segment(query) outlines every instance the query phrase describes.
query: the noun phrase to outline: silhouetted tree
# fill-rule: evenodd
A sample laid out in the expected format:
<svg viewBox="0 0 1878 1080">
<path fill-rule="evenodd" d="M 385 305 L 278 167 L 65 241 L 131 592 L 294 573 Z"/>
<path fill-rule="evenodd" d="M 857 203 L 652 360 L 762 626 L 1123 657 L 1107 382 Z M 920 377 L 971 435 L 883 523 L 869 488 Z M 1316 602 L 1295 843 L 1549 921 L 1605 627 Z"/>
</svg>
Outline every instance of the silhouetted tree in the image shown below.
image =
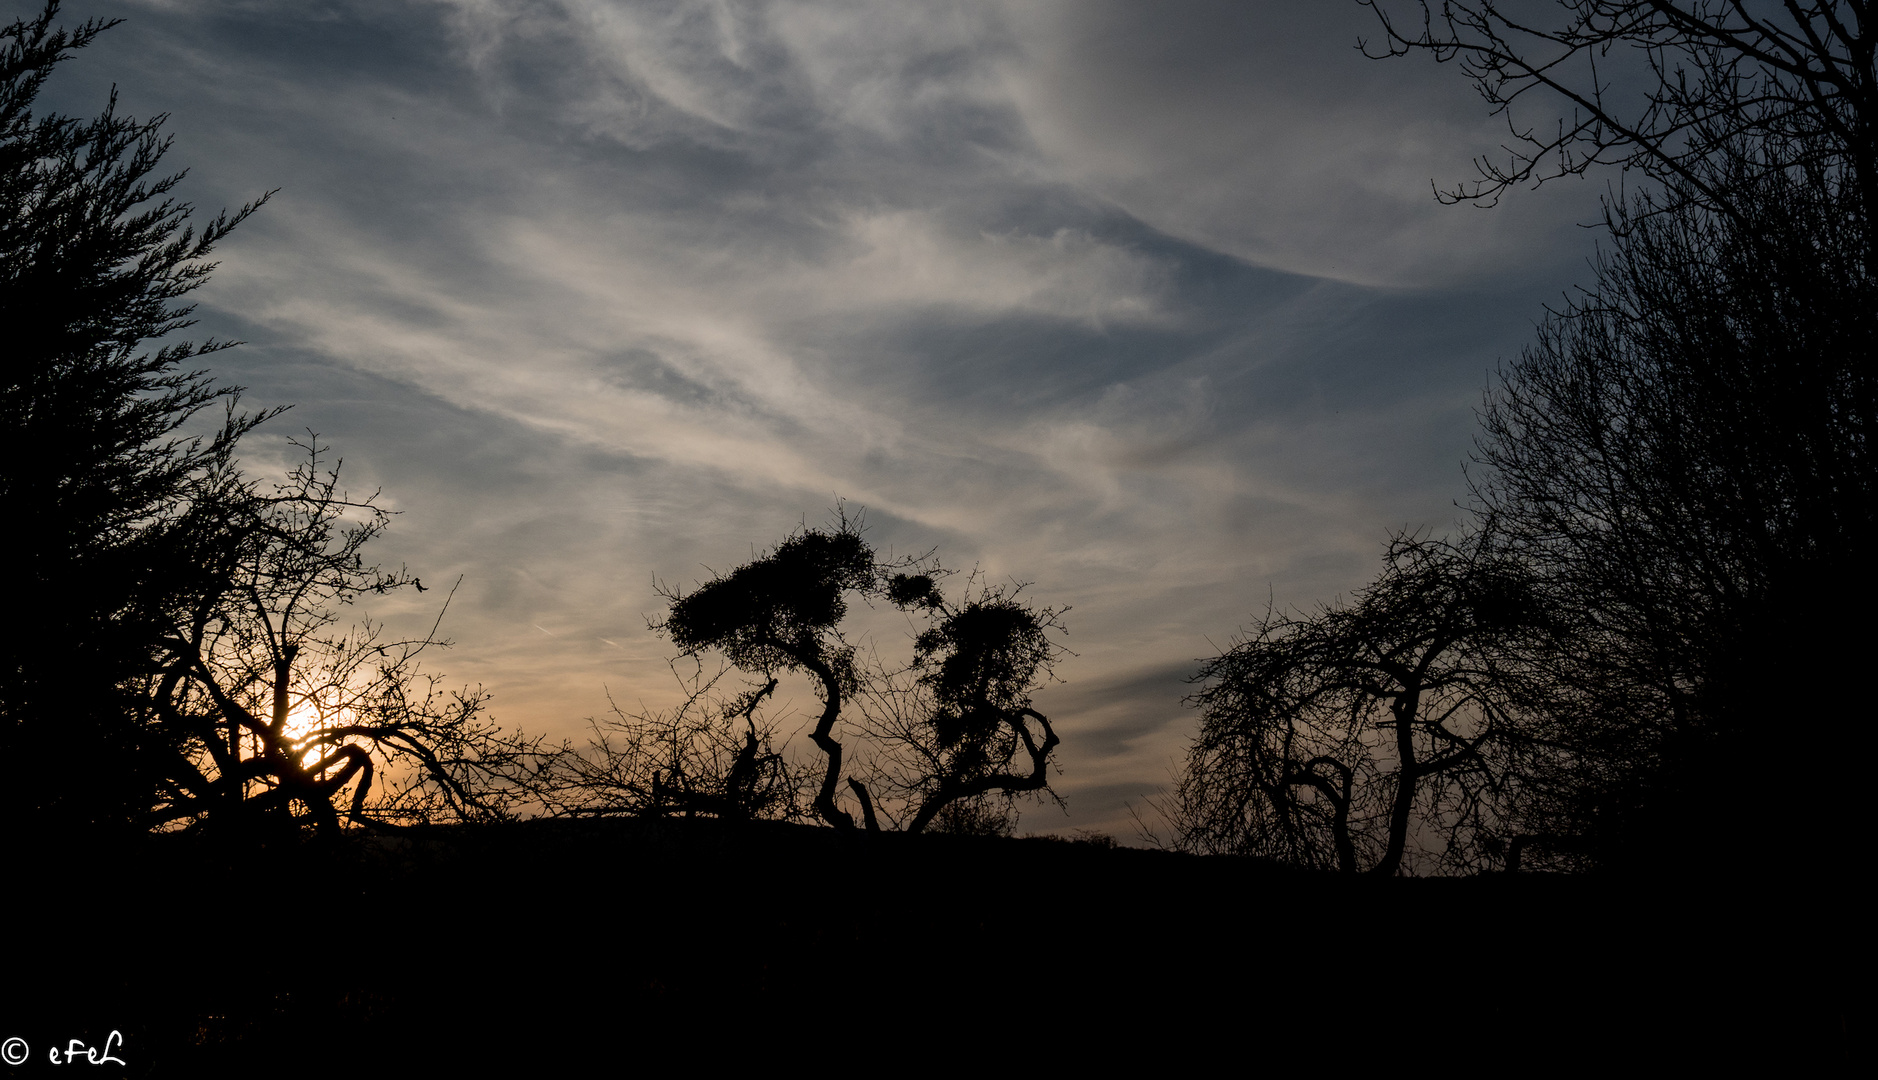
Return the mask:
<svg viewBox="0 0 1878 1080">
<path fill-rule="evenodd" d="M 814 679 L 824 707 L 809 737 L 824 756 L 823 775 L 811 804 L 816 817 L 835 827 L 854 827 L 853 816 L 836 804 L 836 789 L 842 775 L 843 746 L 833 733 L 847 696 L 859 687 L 854 650 L 843 638 L 838 627 L 847 610 L 847 594 L 877 594 L 879 574 L 873 551 L 863 540 L 858 527 L 843 518 L 833 530 L 804 529 L 783 542 L 774 552 L 707 583 L 688 595 L 673 592 L 668 616 L 658 625 L 688 655 L 714 649 L 738 669 L 767 678 L 778 672 L 804 672 Z"/>
<path fill-rule="evenodd" d="M 1862 706 L 1843 673 L 1859 669 L 1875 638 L 1861 613 L 1874 599 L 1870 567 L 1878 553 L 1878 470 L 1868 442 L 1878 415 L 1878 282 L 1868 270 L 1858 201 L 1812 166 L 1771 172 L 1738 159 L 1711 166 L 1711 187 L 1730 191 L 1735 213 L 1720 215 L 1685 199 L 1644 197 L 1619 213 L 1619 228 L 1584 299 L 1543 325 L 1537 342 L 1503 372 L 1486 405 L 1476 496 L 1522 558 L 1549 577 L 1560 625 L 1574 630 L 1556 673 L 1555 738 L 1578 748 L 1579 793 L 1562 829 L 1590 837 L 1611 857 L 1657 861 L 1667 850 L 1734 846 L 1750 835 L 1786 851 L 1815 845 L 1775 820 L 1736 820 L 1729 839 L 1712 835 L 1712 821 L 1746 789 L 1765 782 L 1768 737 L 1844 746 Z M 1818 839 L 1846 829 L 1862 782 L 1849 762 L 1827 756 L 1810 766 L 1820 824 L 1803 831 Z"/>
<path fill-rule="evenodd" d="M 166 771 L 154 823 L 186 822 L 224 830 L 270 822 L 335 830 L 347 821 L 368 826 L 504 818 L 528 795 L 527 782 L 554 753 L 539 740 L 505 732 L 484 717 L 487 695 L 479 690 L 444 691 L 437 676 L 419 670 L 420 654 L 444 643 L 432 629 L 414 638 L 386 639 L 376 624 L 340 625 L 342 611 L 360 597 L 425 587 L 403 570 L 387 572 L 364 562 L 363 548 L 390 523 L 374 497 L 350 498 L 338 485 L 337 467 L 323 471 L 316 440 L 299 445 L 307 456 L 270 495 L 250 501 L 250 517 L 237 521 L 221 572 L 228 590 L 202 597 L 165 639 L 166 663 L 150 681 L 151 706 L 160 723 L 183 736 L 184 751 Z"/>
<path fill-rule="evenodd" d="M 189 327 L 191 309 L 176 302 L 207 279 L 211 248 L 261 203 L 215 218 L 197 234 L 187 223 L 191 208 L 168 197 L 182 177 L 154 175 L 169 142 L 158 133 L 164 117 L 139 122 L 117 115 L 115 95 L 95 120 L 31 114 L 34 100 L 56 64 L 115 24 L 93 20 L 69 31 L 54 28 L 57 2 L 0 30 L 0 321 L 10 336 L 0 417 L 0 502 L 13 532 L 17 619 L 7 621 L 0 675 L 0 752 L 10 767 L 0 806 L 9 828 L 130 832 L 189 825 L 309 821 L 318 826 L 504 815 L 514 801 L 509 778 L 543 748 L 486 723 L 481 692 L 443 693 L 415 664 L 436 635 L 386 642 L 371 625 L 337 632 L 338 612 L 359 595 L 419 586 L 415 578 L 368 567 L 360 550 L 389 520 L 370 500 L 348 500 L 313 446 L 285 484 L 267 493 L 239 473 L 233 455 L 237 441 L 268 416 L 235 413 L 236 391 L 185 365 L 232 342 L 151 344 Z M 220 424 L 186 435 L 192 420 L 220 405 Z"/>
<path fill-rule="evenodd" d="M 1842 672 L 1857 669 L 1875 641 L 1859 612 L 1870 606 L 1878 487 L 1868 441 L 1878 403 L 1878 238 L 1871 227 L 1878 188 L 1878 47 L 1867 6 L 1854 0 L 1739 3 L 1732 0 L 1561 0 L 1556 5 L 1467 0 L 1420 5 L 1417 20 L 1392 20 L 1384 3 L 1365 0 L 1382 17 L 1387 55 L 1421 51 L 1456 60 L 1516 137 L 1508 164 L 1481 163 L 1482 181 L 1444 196 L 1491 201 L 1507 188 L 1614 162 L 1655 182 L 1606 204 L 1611 241 L 1599 259 L 1596 284 L 1541 326 L 1537 343 L 1504 370 L 1488 397 L 1474 489 L 1477 507 L 1544 588 L 1554 648 L 1540 704 L 1526 713 L 1532 735 L 1559 748 L 1540 787 L 1553 795 L 1524 807 L 1528 840 L 1638 866 L 1684 856 L 1703 862 L 1744 848 L 1836 859 L 1865 784 L 1841 755 L 1810 758 L 1812 825 L 1798 830 L 1778 815 L 1739 815 L 1741 793 L 1768 784 L 1768 745 L 1845 746 L 1862 706 Z M 1513 107 L 1550 92 L 1574 110 L 1558 127 L 1514 119 Z"/>
<path fill-rule="evenodd" d="M 141 122 L 117 115 L 115 95 L 95 120 L 32 114 L 34 100 L 55 66 L 114 24 L 93 20 L 69 31 L 53 27 L 59 4 L 50 1 L 40 16 L 0 27 L 0 322 L 9 340 L 0 411 L 0 502 L 10 529 L 14 618 L 6 621 L 0 676 L 0 754 L 11 766 L 0 809 L 9 826 L 136 827 L 145 821 L 169 761 L 184 750 L 175 732 L 158 722 L 135 688 L 156 663 L 164 630 L 174 612 L 222 589 L 213 553 L 248 494 L 230 460 L 235 441 L 263 417 L 234 414 L 234 391 L 183 365 L 231 342 L 144 344 L 189 327 L 190 308 L 175 302 L 207 279 L 211 248 L 260 204 L 218 216 L 198 233 L 186 224 L 191 208 L 166 197 L 182 177 L 151 178 L 169 143 L 157 133 L 164 117 Z M 213 406 L 227 406 L 220 430 L 196 438 L 180 433 L 189 420 Z"/>
<path fill-rule="evenodd" d="M 1506 115 L 1512 140 L 1507 165 L 1479 159 L 1480 182 L 1448 191 L 1444 198 L 1493 201 L 1509 187 L 1613 164 L 1643 170 L 1680 198 L 1728 213 L 1752 191 L 1730 191 L 1733 170 L 1714 166 L 1750 145 L 1756 174 L 1807 165 L 1864 208 L 1878 203 L 1878 75 L 1873 72 L 1878 41 L 1865 0 L 1558 0 L 1554 3 L 1511 3 L 1501 0 L 1418 0 L 1398 5 L 1386 0 L 1358 0 L 1376 11 L 1385 35 L 1375 56 L 1422 52 L 1459 65 L 1496 114 Z M 1572 113 L 1554 125 L 1542 103 L 1538 123 L 1515 116 L 1515 106 L 1534 93 L 1563 99 Z M 1417 12 L 1407 19 L 1389 14 L 1392 7 Z"/>
<path fill-rule="evenodd" d="M 900 608 L 925 615 L 931 624 L 917 635 L 913 660 L 906 672 L 877 678 L 870 687 L 864 724 L 885 751 L 875 762 L 874 788 L 885 787 L 909 805 L 905 831 L 918 833 L 935 824 L 946 831 L 1001 832 L 995 821 L 1008 817 L 981 805 L 988 795 L 1009 799 L 1020 793 L 1047 791 L 1049 758 L 1059 740 L 1048 719 L 1031 706 L 1031 692 L 1048 676 L 1057 648 L 1047 632 L 1063 629 L 1056 609 L 1034 609 L 1017 599 L 1018 589 L 967 587 L 966 598 L 955 606 L 944 599 L 933 573 L 896 573 L 887 580 L 887 598 Z"/>
<path fill-rule="evenodd" d="M 536 799 L 552 814 L 567 816 L 712 817 L 728 820 L 799 820 L 806 814 L 799 794 L 814 781 L 808 771 L 788 761 L 775 743 L 776 722 L 759 712 L 779 684 L 776 678 L 725 697 L 718 686 L 734 669 L 722 668 L 708 675 L 694 655 L 688 673 L 675 661 L 672 669 L 686 697 L 671 710 L 628 713 L 614 703 L 612 718 L 594 723 L 595 735 L 583 752 L 569 751 L 533 778 Z"/>
<path fill-rule="evenodd" d="M 1411 864 L 1477 870 L 1501 849 L 1516 789 L 1535 749 L 1524 737 L 1519 689 L 1532 654 L 1543 650 L 1543 606 L 1523 565 L 1495 550 L 1492 533 L 1481 532 L 1456 543 L 1399 536 L 1390 544 L 1383 574 L 1346 605 L 1328 606 L 1308 618 L 1269 614 L 1251 633 L 1200 669 L 1202 725 L 1169 808 L 1176 846 L 1193 851 L 1262 856 L 1298 865 L 1391 875 Z"/>
<path fill-rule="evenodd" d="M 793 791 L 808 788 L 807 816 L 838 828 L 855 828 L 855 815 L 838 802 L 844 780 L 868 830 L 880 829 L 882 816 L 914 833 L 961 817 L 947 808 L 971 803 L 973 821 L 989 820 L 981 800 L 1048 790 L 1048 767 L 1059 738 L 1028 696 L 1047 675 L 1055 649 L 1046 632 L 1061 627 L 1054 609 L 1034 609 L 1016 599 L 1016 590 L 973 589 L 958 606 L 947 603 L 936 581 L 947 573 L 928 559 L 882 560 L 863 537 L 860 523 L 840 513 L 831 527 L 799 530 L 773 551 L 689 592 L 669 592 L 669 613 L 653 627 L 666 632 L 691 662 L 710 651 L 758 681 L 737 695 L 716 692 L 718 677 L 688 676 L 686 703 L 669 713 L 617 717 L 587 751 L 542 784 L 547 805 L 561 813 L 700 814 L 724 818 L 791 817 L 801 813 Z M 840 630 L 851 598 L 886 601 L 926 621 L 908 667 L 892 669 L 861 660 Z M 775 721 L 759 718 L 759 708 L 787 673 L 808 674 L 822 703 L 809 737 L 821 756 L 818 768 L 792 767 L 774 743 Z M 849 756 L 854 735 L 865 747 L 858 762 Z"/>
</svg>

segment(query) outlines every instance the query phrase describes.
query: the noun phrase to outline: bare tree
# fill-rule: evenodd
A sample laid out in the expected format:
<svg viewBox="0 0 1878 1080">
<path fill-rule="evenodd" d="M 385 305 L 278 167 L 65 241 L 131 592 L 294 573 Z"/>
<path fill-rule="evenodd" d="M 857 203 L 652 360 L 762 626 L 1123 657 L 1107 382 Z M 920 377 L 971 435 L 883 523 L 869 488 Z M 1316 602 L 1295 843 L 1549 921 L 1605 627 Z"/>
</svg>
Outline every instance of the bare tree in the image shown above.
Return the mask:
<svg viewBox="0 0 1878 1080">
<path fill-rule="evenodd" d="M 1616 163 L 1656 182 L 1605 204 L 1612 240 L 1599 257 L 1596 283 L 1541 325 L 1536 343 L 1503 369 L 1487 397 L 1473 486 L 1477 509 L 1497 523 L 1509 552 L 1546 583 L 1556 641 L 1543 704 L 1527 715 L 1561 751 L 1525 814 L 1531 841 L 1635 866 L 1677 856 L 1701 864 L 1748 846 L 1835 859 L 1860 783 L 1836 757 L 1816 762 L 1811 797 L 1820 825 L 1793 832 L 1780 815 L 1749 815 L 1718 831 L 1742 791 L 1763 783 L 1769 740 L 1842 745 L 1860 708 L 1842 675 L 1871 650 L 1872 635 L 1844 613 L 1869 605 L 1878 526 L 1878 471 L 1868 447 L 1878 399 L 1871 358 L 1878 335 L 1878 41 L 1864 0 L 1450 0 L 1397 6 L 1420 17 L 1395 18 L 1387 0 L 1371 0 L 1386 34 L 1376 56 L 1423 52 L 1458 63 L 1515 135 L 1506 164 L 1480 163 L 1482 181 L 1444 194 L 1490 202 L 1509 187 Z M 1549 96 L 1573 111 L 1556 125 L 1513 113 Z"/>
<path fill-rule="evenodd" d="M 1878 550 L 1878 471 L 1868 434 L 1878 420 L 1878 280 L 1865 261 L 1865 226 L 1855 197 L 1810 166 L 1771 173 L 1725 158 L 1717 182 L 1747 193 L 1732 216 L 1709 213 L 1689 201 L 1639 199 L 1599 262 L 1597 283 L 1577 304 L 1545 322 L 1535 343 L 1501 373 L 1484 410 L 1475 495 L 1521 558 L 1547 577 L 1570 636 L 1555 672 L 1556 737 L 1575 746 L 1580 777 L 1549 828 L 1591 839 L 1611 857 L 1654 861 L 1670 850 L 1736 845 L 1749 830 L 1780 832 L 1779 848 L 1795 852 L 1843 829 L 1860 783 L 1838 759 L 1816 761 L 1813 799 L 1823 825 L 1790 836 L 1779 817 L 1739 820 L 1728 838 L 1715 837 L 1712 822 L 1743 788 L 1763 782 L 1770 739 L 1829 747 L 1856 738 L 1848 725 L 1861 709 L 1843 676 L 1873 645 L 1864 621 L 1846 617 L 1871 602 L 1870 568 Z"/>
<path fill-rule="evenodd" d="M 1846 757 L 1818 750 L 1855 741 L 1856 671 L 1873 642 L 1864 620 L 1878 538 L 1878 473 L 1868 447 L 1878 404 L 1878 251 L 1872 228 L 1878 88 L 1869 6 L 1860 0 L 1448 0 L 1407 4 L 1420 18 L 1393 18 L 1386 0 L 1364 0 L 1383 20 L 1382 56 L 1419 52 L 1458 62 L 1515 135 L 1506 165 L 1481 162 L 1481 181 L 1443 196 L 1491 203 L 1508 188 L 1610 164 L 1641 170 L 1656 183 L 1606 203 L 1612 241 L 1599 258 L 1596 283 L 1540 327 L 1537 342 L 1501 372 L 1487 398 L 1472 484 L 1480 529 L 1458 546 L 1396 540 L 1385 573 L 1351 603 L 1307 618 L 1271 617 L 1203 671 L 1205 724 L 1172 807 L 1188 847 L 1264 854 L 1307 865 L 1392 870 L 1408 863 L 1403 839 L 1428 830 L 1446 837 L 1436 863 L 1465 870 L 1544 853 L 1554 865 L 1707 865 L 1740 852 L 1842 861 L 1864 786 Z M 1806 812 L 1741 812 L 1744 795 L 1778 783 L 1770 758 L 1806 761 Z M 1575 110 L 1564 122 L 1526 126 L 1513 107 L 1553 93 Z"/>
<path fill-rule="evenodd" d="M 1739 216 L 1753 198 L 1756 175 L 1808 167 L 1863 208 L 1857 219 L 1866 223 L 1878 201 L 1878 35 L 1867 0 L 1424 0 L 1397 6 L 1385 0 L 1358 0 L 1378 14 L 1384 37 L 1362 47 L 1371 57 L 1427 53 L 1444 62 L 1456 60 L 1496 115 L 1505 115 L 1511 139 L 1504 164 L 1477 158 L 1480 180 L 1438 193 L 1445 201 L 1473 200 L 1490 206 L 1508 188 L 1612 164 L 1639 169 L 1667 185 L 1665 190 L 1713 211 Z M 1570 107 L 1570 114 L 1554 121 L 1553 103 L 1539 105 L 1537 117 L 1515 114 L 1535 93 Z M 1713 167 L 1718 157 L 1743 158 L 1754 166 L 1749 175 Z M 1863 242 L 1867 272 L 1878 272 L 1878 248 L 1868 227 Z M 1409 8 L 1415 16 L 1391 15 L 1391 8 Z"/>
<path fill-rule="evenodd" d="M 522 782 L 547 750 L 540 742 L 502 731 L 483 716 L 488 696 L 479 689 L 448 690 L 419 664 L 422 653 L 444 644 L 434 622 L 427 634 L 394 640 L 369 621 L 344 627 L 342 613 L 362 596 L 425 589 L 418 577 L 365 564 L 363 550 L 390 522 L 374 495 L 355 499 L 338 486 L 338 468 L 323 469 L 317 440 L 297 443 L 307 456 L 270 495 L 253 495 L 248 513 L 232 521 L 220 571 L 227 588 L 203 596 L 166 639 L 168 661 L 149 681 L 149 706 L 161 724 L 182 736 L 152 821 L 226 827 L 252 821 L 305 822 L 328 832 L 348 821 L 373 825 L 505 817 L 525 798 Z"/>
<path fill-rule="evenodd" d="M 1525 757 L 1534 750 L 1521 735 L 1518 664 L 1543 606 L 1521 566 L 1495 552 L 1490 534 L 1476 533 L 1457 543 L 1397 536 L 1386 555 L 1384 573 L 1345 606 L 1328 606 L 1311 616 L 1270 615 L 1199 673 L 1202 725 L 1169 808 L 1177 847 L 1204 852 L 1255 855 L 1304 866 L 1390 875 L 1415 865 L 1479 870 L 1499 852 Z"/>
<path fill-rule="evenodd" d="M 561 816 L 712 817 L 728 820 L 801 820 L 807 813 L 800 796 L 814 781 L 808 770 L 789 761 L 776 742 L 777 722 L 760 711 L 779 684 L 775 678 L 727 695 L 719 686 L 735 669 L 721 668 L 708 674 L 694 656 L 671 665 L 685 698 L 675 709 L 627 712 L 614 703 L 610 719 L 594 722 L 595 734 L 584 750 L 569 750 L 534 778 L 538 799 L 550 813 Z"/>
</svg>

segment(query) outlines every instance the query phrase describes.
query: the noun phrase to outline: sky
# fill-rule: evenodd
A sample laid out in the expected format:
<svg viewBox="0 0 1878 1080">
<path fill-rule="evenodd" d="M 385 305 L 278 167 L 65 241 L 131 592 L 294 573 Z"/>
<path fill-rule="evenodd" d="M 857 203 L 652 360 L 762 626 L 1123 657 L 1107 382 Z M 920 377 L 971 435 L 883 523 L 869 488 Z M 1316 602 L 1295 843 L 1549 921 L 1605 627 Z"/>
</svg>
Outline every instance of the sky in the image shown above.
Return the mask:
<svg viewBox="0 0 1878 1080">
<path fill-rule="evenodd" d="M 211 367 L 255 408 L 293 405 L 244 443 L 243 461 L 258 476 L 292 462 L 287 437 L 312 431 L 342 459 L 345 485 L 399 512 L 375 557 L 418 573 L 434 591 L 377 602 L 366 614 L 420 632 L 459 578 L 442 630 L 455 644 L 430 663 L 452 683 L 482 684 L 502 725 L 579 741 L 611 702 L 656 708 L 675 696 L 655 581 L 685 589 L 751 559 L 844 500 L 882 551 L 924 553 L 1068 612 L 1058 679 L 1036 697 L 1061 734 L 1056 806 L 1030 806 L 1020 832 L 1096 830 L 1133 842 L 1136 812 L 1168 786 L 1199 718 L 1183 701 L 1196 668 L 1270 608 L 1310 610 L 1366 583 L 1392 530 L 1450 533 L 1461 519 L 1476 406 L 1496 364 L 1517 355 L 1546 309 L 1589 280 L 1604 177 L 1515 192 L 1493 208 L 1439 205 L 1430 186 L 1465 182 L 1506 133 L 1458 71 L 1423 58 L 1367 61 L 1356 48 L 1376 19 L 1353 0 L 924 0 L 920 3 L 690 0 L 67 0 L 63 17 L 126 20 L 58 69 L 40 106 L 95 116 L 115 84 L 123 114 L 168 114 L 169 157 L 199 218 L 276 193 L 220 247 L 191 334 L 244 341 Z M 894 611 L 860 611 L 855 636 L 884 655 L 906 655 L 911 627 Z M 39 3 L 0 0 L 0 18 L 35 15 Z M 801 687 L 790 700 L 805 722 L 815 704 Z"/>
</svg>

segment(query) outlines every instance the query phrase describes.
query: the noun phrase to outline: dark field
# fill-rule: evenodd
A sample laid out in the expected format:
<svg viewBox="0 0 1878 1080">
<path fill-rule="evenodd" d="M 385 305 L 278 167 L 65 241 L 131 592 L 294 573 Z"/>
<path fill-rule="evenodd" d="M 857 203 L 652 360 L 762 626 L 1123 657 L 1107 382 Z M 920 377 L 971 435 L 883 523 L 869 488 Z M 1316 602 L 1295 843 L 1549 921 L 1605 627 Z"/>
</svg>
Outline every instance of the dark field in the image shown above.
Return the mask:
<svg viewBox="0 0 1878 1080">
<path fill-rule="evenodd" d="M 175 836 L 123 853 L 18 852 L 13 860 L 4 1036 L 25 1038 L 33 1056 L 12 1074 L 46 1073 L 46 1049 L 121 1031 L 124 1067 L 84 1068 L 82 1075 L 457 1075 L 498 1067 L 502 1075 L 623 1075 L 658 1068 L 914 1073 L 1041 1070 L 1116 1059 L 1209 1072 L 1297 1065 L 1338 1073 L 1365 1062 L 1508 1071 L 1730 1063 L 1847 1072 L 1869 1058 L 1868 952 L 1840 890 L 1794 883 L 1780 890 L 1537 875 L 1461 880 L 1346 880 L 1227 860 L 1044 839 L 871 836 L 794 826 L 729 828 L 714 822 L 535 822 L 478 830 L 441 829 L 409 838 L 226 852 Z"/>
</svg>

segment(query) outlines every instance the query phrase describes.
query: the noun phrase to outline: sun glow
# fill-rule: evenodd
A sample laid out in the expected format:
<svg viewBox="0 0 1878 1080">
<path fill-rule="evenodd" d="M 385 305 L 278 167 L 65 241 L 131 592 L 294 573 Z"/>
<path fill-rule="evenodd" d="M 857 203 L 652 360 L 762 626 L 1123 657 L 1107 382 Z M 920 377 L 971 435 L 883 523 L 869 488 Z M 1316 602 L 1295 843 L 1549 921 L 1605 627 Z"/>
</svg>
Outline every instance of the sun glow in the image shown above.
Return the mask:
<svg viewBox="0 0 1878 1080">
<path fill-rule="evenodd" d="M 336 714 L 330 714 L 311 701 L 304 701 L 290 708 L 283 732 L 287 745 L 296 748 L 301 766 L 309 769 L 335 750 L 337 744 L 316 738 L 321 732 L 329 732 L 343 723 L 343 718 Z"/>
<path fill-rule="evenodd" d="M 290 742 L 296 744 L 318 731 L 326 725 L 317 707 L 312 702 L 304 702 L 289 709 L 283 733 Z"/>
</svg>

